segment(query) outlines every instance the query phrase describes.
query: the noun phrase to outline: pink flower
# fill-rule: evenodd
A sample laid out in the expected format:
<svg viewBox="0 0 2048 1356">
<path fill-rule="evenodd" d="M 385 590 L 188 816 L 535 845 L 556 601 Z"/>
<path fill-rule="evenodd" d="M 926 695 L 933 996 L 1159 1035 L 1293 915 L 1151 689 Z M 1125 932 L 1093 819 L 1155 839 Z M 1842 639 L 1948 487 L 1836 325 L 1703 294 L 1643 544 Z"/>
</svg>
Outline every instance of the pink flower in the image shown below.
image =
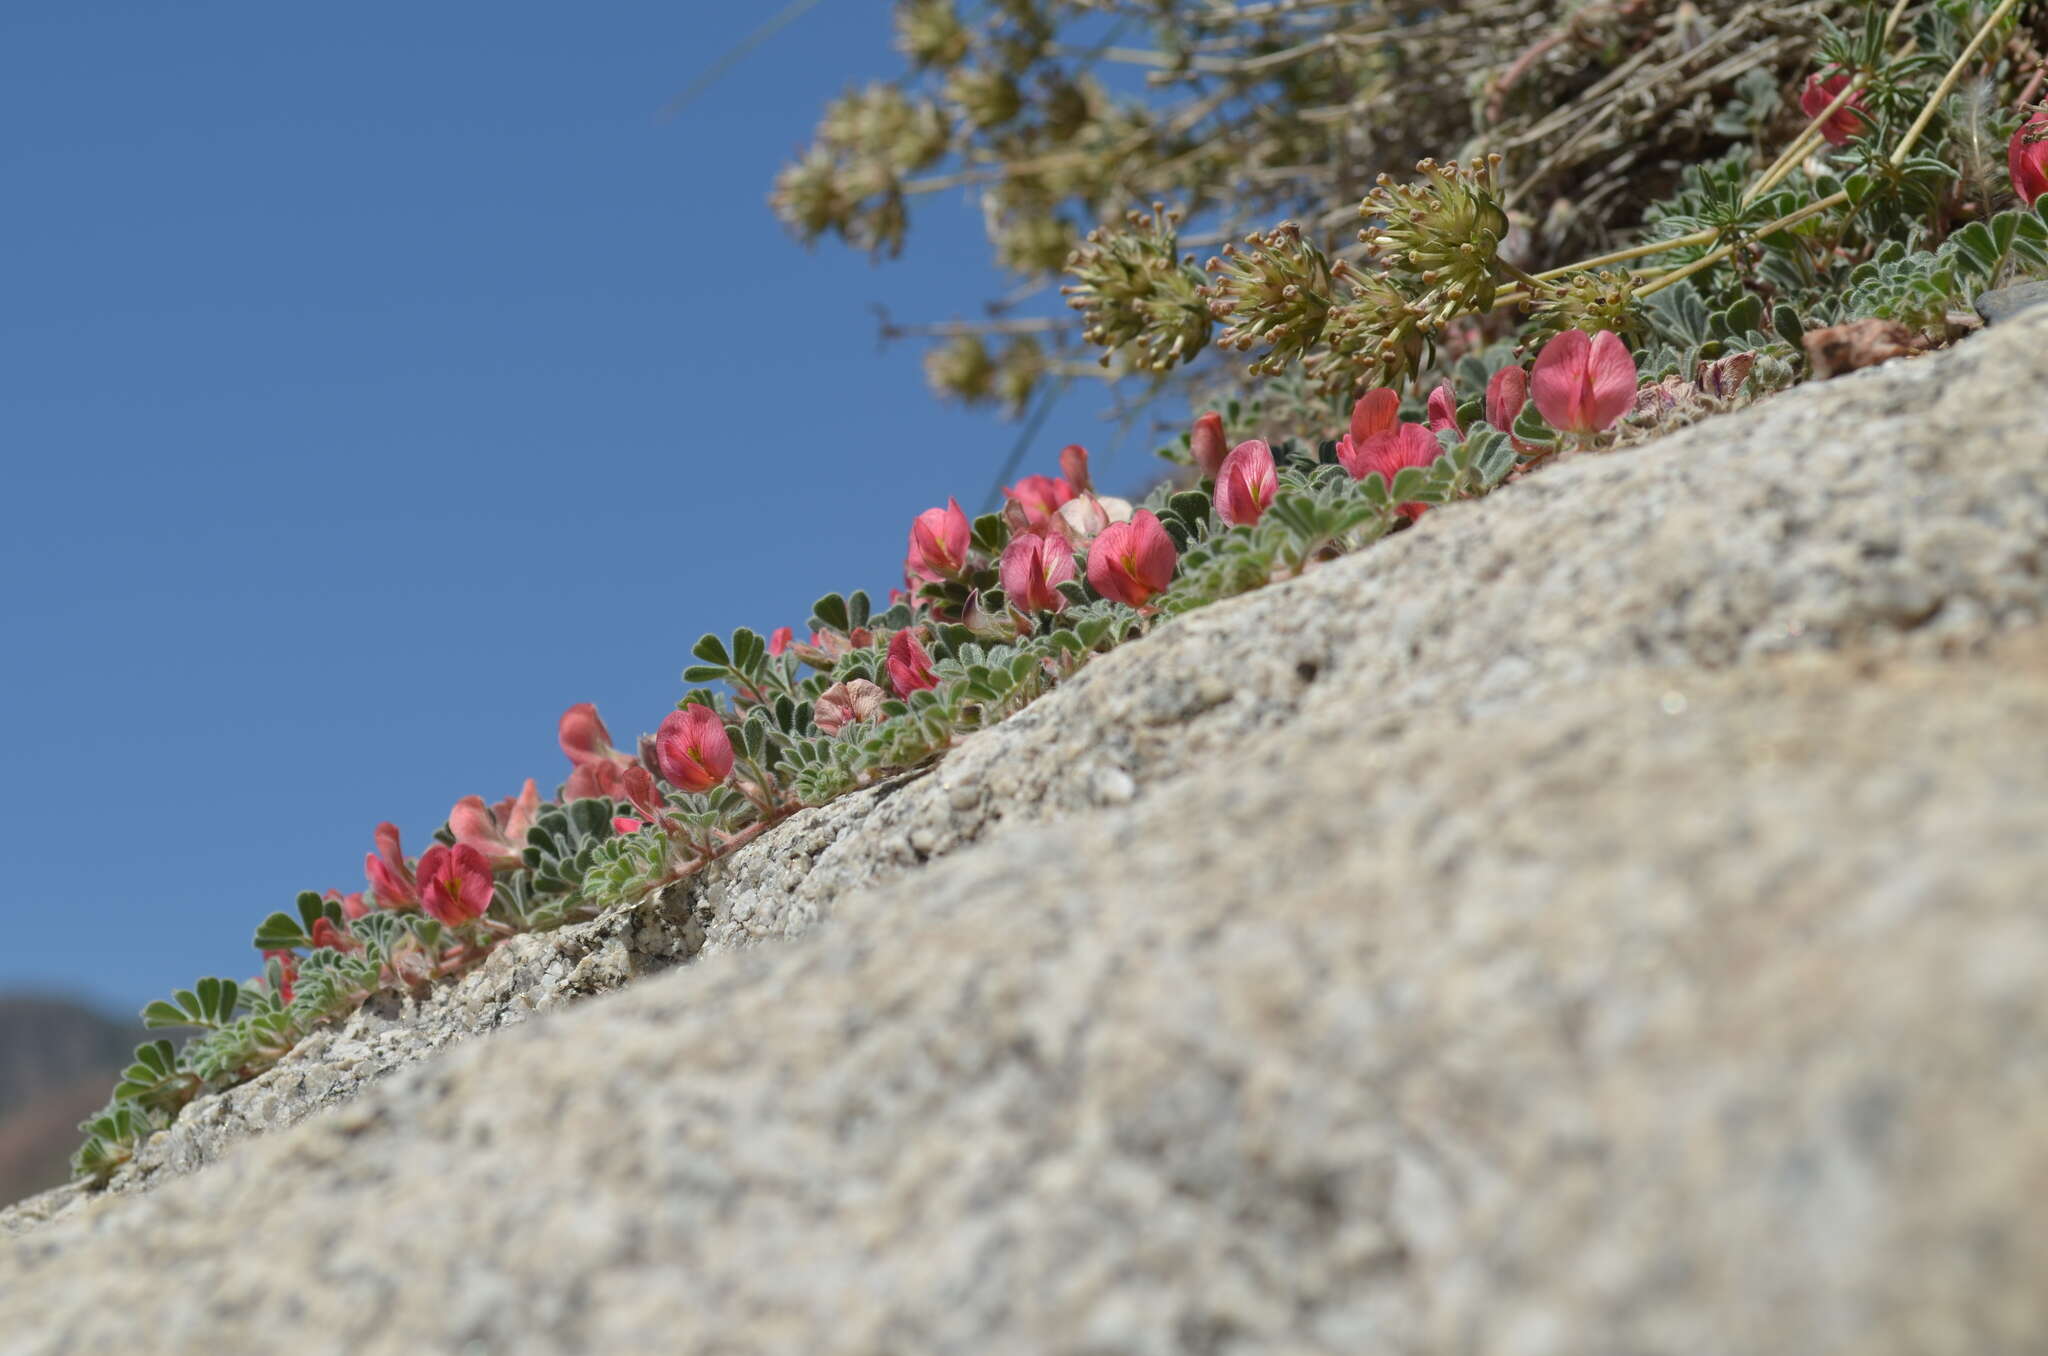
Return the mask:
<svg viewBox="0 0 2048 1356">
<path fill-rule="evenodd" d="M 1455 394 L 1448 383 L 1442 383 L 1430 393 L 1427 404 L 1427 427 L 1433 432 L 1440 432 L 1447 429 L 1462 438 L 1464 429 L 1458 424 Z"/>
<path fill-rule="evenodd" d="M 2031 206 L 2048 193 L 2048 111 L 2035 113 L 2015 131 L 2008 148 L 2009 171 L 2013 189 L 2024 204 Z"/>
<path fill-rule="evenodd" d="M 362 892 L 352 892 L 345 895 L 338 891 L 331 889 L 325 892 L 324 899 L 339 903 L 346 919 L 353 920 L 367 915 L 371 911 Z"/>
<path fill-rule="evenodd" d="M 836 684 L 821 694 L 815 701 L 813 719 L 823 733 L 835 736 L 847 725 L 871 720 L 877 716 L 887 695 L 880 687 L 864 679 L 855 679 Z"/>
<path fill-rule="evenodd" d="M 1338 440 L 1336 452 L 1339 462 L 1349 469 L 1358 449 L 1369 439 L 1379 434 L 1392 432 L 1397 427 L 1400 398 L 1398 393 L 1390 388 L 1377 388 L 1368 392 L 1355 403 L 1347 434 Z M 1363 477 L 1354 471 L 1355 478 Z"/>
<path fill-rule="evenodd" d="M 380 907 L 388 909 L 411 908 L 419 903 L 415 876 L 403 858 L 398 827 L 387 822 L 378 825 L 375 831 L 376 853 L 366 854 L 365 875 Z"/>
<path fill-rule="evenodd" d="M 1844 146 L 1863 130 L 1867 123 L 1861 112 L 1865 107 L 1862 92 L 1858 92 L 1819 125 L 1823 136 L 1831 145 Z M 1828 107 L 1850 82 L 1850 76 L 1839 72 L 1828 77 L 1816 72 L 1808 77 L 1801 92 L 1800 105 L 1803 114 L 1809 119 L 1815 118 Z"/>
<path fill-rule="evenodd" d="M 653 774 L 644 766 L 636 764 L 624 770 L 621 780 L 620 795 L 632 805 L 642 818 L 652 821 L 662 820 L 667 801 L 655 784 Z"/>
<path fill-rule="evenodd" d="M 1196 420 L 1191 434 L 1190 448 L 1193 459 L 1203 475 L 1212 479 L 1217 476 L 1230 449 L 1226 438 L 1224 425 L 1219 413 L 1209 412 L 1202 415 Z"/>
<path fill-rule="evenodd" d="M 521 861 L 527 833 L 537 816 L 541 804 L 533 779 L 528 778 L 519 797 L 501 802 L 495 810 L 473 795 L 460 799 L 450 813 L 447 825 L 459 843 L 466 843 L 490 860 L 495 869 L 517 866 Z"/>
<path fill-rule="evenodd" d="M 570 776 L 560 789 L 560 798 L 565 802 L 580 799 L 604 797 L 616 799 L 621 793 L 621 778 L 624 765 L 607 760 L 582 763 L 574 768 Z"/>
<path fill-rule="evenodd" d="M 1443 450 L 1436 436 L 1425 425 L 1401 422 L 1390 431 L 1373 434 L 1355 447 L 1340 443 L 1338 453 L 1341 463 L 1354 479 L 1362 480 L 1377 471 L 1390 489 L 1399 471 L 1409 467 L 1425 468 L 1433 464 Z M 1413 522 L 1426 510 L 1428 505 L 1418 502 L 1399 504 L 1397 512 Z"/>
<path fill-rule="evenodd" d="M 1075 444 L 1064 447 L 1058 456 L 1064 476 L 1078 494 L 1086 495 L 1093 491 L 1089 467 L 1089 457 L 1085 447 Z"/>
<path fill-rule="evenodd" d="M 1003 590 L 1010 605 L 1026 612 L 1061 611 L 1068 601 L 1057 585 L 1076 577 L 1072 550 L 1065 538 L 1057 533 L 1043 535 L 1026 533 L 1013 537 L 1002 555 L 999 572 Z"/>
<path fill-rule="evenodd" d="M 1091 543 L 1087 558 L 1087 580 L 1100 596 L 1134 607 L 1141 607 L 1170 584 L 1177 564 L 1177 552 L 1159 519 L 1148 510 L 1139 510 L 1129 522 L 1110 524 Z"/>
<path fill-rule="evenodd" d="M 891 685 L 899 697 L 908 698 L 913 691 L 937 687 L 938 683 L 928 653 L 911 630 L 901 630 L 892 635 L 887 649 L 886 668 Z"/>
<path fill-rule="evenodd" d="M 1002 492 L 1007 500 L 1006 512 L 1014 530 L 1042 533 L 1047 530 L 1061 506 L 1075 498 L 1073 486 L 1063 477 L 1031 475 L 1022 478 L 1015 486 L 1004 487 Z"/>
<path fill-rule="evenodd" d="M 293 999 L 298 971 L 298 957 L 295 952 L 288 950 L 267 950 L 262 953 L 266 960 L 277 960 L 280 968 L 279 983 L 276 996 L 281 1002 L 289 1003 Z"/>
<path fill-rule="evenodd" d="M 782 626 L 771 632 L 768 643 L 768 649 L 771 656 L 781 656 L 790 646 L 793 639 L 793 629 L 788 626 Z"/>
<path fill-rule="evenodd" d="M 1518 365 L 1499 369 L 1489 380 L 1486 391 L 1486 419 L 1489 425 L 1502 432 L 1510 432 L 1526 402 L 1529 383 L 1526 372 Z"/>
<path fill-rule="evenodd" d="M 624 816 L 614 816 L 611 822 L 614 833 L 621 835 L 628 835 L 639 832 L 645 826 L 642 820 L 636 818 Z"/>
<path fill-rule="evenodd" d="M 1529 382 L 1537 409 L 1552 426 L 1567 432 L 1590 434 L 1605 430 L 1627 413 L 1635 401 L 1638 379 L 1636 364 L 1619 337 L 1606 329 L 1591 337 L 1577 329 L 1562 332 L 1547 343 L 1536 359 Z"/>
<path fill-rule="evenodd" d="M 349 932 L 329 918 L 323 916 L 315 920 L 309 933 L 309 939 L 315 948 L 325 948 L 346 952 L 360 949 L 361 945 Z"/>
<path fill-rule="evenodd" d="M 562 714 L 558 723 L 558 740 L 563 751 L 573 764 L 579 765 L 599 759 L 615 759 L 620 756 L 612 746 L 611 736 L 593 704 L 585 702 L 573 705 Z"/>
<path fill-rule="evenodd" d="M 449 927 L 461 927 L 481 917 L 488 909 L 494 893 L 494 881 L 489 862 L 473 848 L 459 843 L 452 848 L 437 844 L 428 850 L 419 861 L 419 879 L 423 907 L 429 915 Z"/>
<path fill-rule="evenodd" d="M 733 751 L 723 721 L 713 709 L 694 702 L 665 716 L 655 735 L 656 756 L 664 779 L 684 792 L 701 792 L 723 783 L 733 766 Z"/>
<path fill-rule="evenodd" d="M 929 509 L 918 515 L 911 528 L 906 566 L 906 576 L 915 583 L 956 578 L 965 569 L 971 536 L 971 525 L 956 500 L 949 498 L 947 507 Z"/>
<path fill-rule="evenodd" d="M 1250 440 L 1236 446 L 1222 462 L 1215 484 L 1214 501 L 1217 513 L 1227 524 L 1248 526 L 1256 523 L 1273 500 L 1278 489 L 1275 463 L 1268 444 L 1262 440 Z"/>
<path fill-rule="evenodd" d="M 1103 530 L 1114 523 L 1128 521 L 1132 515 L 1133 507 L 1127 500 L 1085 494 L 1059 507 L 1052 529 L 1067 538 L 1075 548 L 1084 548 Z"/>
</svg>

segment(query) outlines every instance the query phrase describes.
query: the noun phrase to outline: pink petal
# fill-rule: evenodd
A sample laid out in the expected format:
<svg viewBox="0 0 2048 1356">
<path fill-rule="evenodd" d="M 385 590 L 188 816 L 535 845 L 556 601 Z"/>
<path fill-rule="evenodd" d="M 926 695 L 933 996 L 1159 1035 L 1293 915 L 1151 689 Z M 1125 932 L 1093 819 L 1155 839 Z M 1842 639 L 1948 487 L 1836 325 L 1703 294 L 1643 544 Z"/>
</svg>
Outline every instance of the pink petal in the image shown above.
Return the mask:
<svg viewBox="0 0 2048 1356">
<path fill-rule="evenodd" d="M 1429 429 L 1436 432 L 1448 429 L 1462 437 L 1463 431 L 1457 420 L 1455 395 L 1448 383 L 1443 383 L 1432 391 L 1427 401 L 1427 420 Z"/>
<path fill-rule="evenodd" d="M 1489 381 L 1486 394 L 1486 420 L 1494 429 L 1504 432 L 1509 432 L 1527 401 L 1529 385 L 1528 374 L 1519 366 L 1510 366 L 1498 370 Z"/>
<path fill-rule="evenodd" d="M 1629 411 L 1635 399 L 1638 382 L 1638 369 L 1625 344 L 1613 332 L 1603 330 L 1594 337 L 1591 344 L 1588 381 L 1589 391 L 1585 404 L 1595 430 L 1605 430 Z"/>
<path fill-rule="evenodd" d="M 1398 420 L 1400 400 L 1398 393 L 1390 388 L 1377 388 L 1366 393 L 1354 406 L 1350 422 L 1350 436 L 1355 444 L 1361 444 L 1373 435 L 1391 431 Z"/>
<path fill-rule="evenodd" d="M 1583 331 L 1571 328 L 1549 340 L 1536 358 L 1530 377 L 1530 393 L 1541 415 L 1554 427 L 1564 431 L 1591 432 L 1584 405 L 1591 340 Z"/>
</svg>

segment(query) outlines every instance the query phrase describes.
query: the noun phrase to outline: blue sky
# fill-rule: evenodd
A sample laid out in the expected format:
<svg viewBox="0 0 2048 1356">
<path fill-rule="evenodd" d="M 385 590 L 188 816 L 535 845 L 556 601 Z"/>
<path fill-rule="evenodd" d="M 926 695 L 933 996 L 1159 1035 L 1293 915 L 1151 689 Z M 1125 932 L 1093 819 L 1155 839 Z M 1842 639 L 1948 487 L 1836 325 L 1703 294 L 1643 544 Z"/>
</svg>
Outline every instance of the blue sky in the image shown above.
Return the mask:
<svg viewBox="0 0 2048 1356">
<path fill-rule="evenodd" d="M 697 3 L 307 5 L 8 0 L 0 36 L 0 443 L 5 465 L 0 614 L 10 731 L 0 845 L 7 872 L 0 986 L 68 990 L 128 1009 L 204 973 L 253 973 L 252 927 L 303 888 L 357 888 L 375 822 L 397 821 L 415 854 L 455 799 L 562 777 L 553 722 L 569 702 L 595 700 L 622 741 L 655 724 L 678 696 L 688 646 L 701 631 L 801 623 L 820 591 L 892 583 L 911 516 L 950 493 L 979 497 L 1015 435 L 1011 425 L 934 405 L 909 346 L 878 353 L 871 303 L 907 319 L 972 315 L 993 282 L 968 204 L 935 204 L 913 228 L 913 259 L 879 268 L 835 245 L 807 255 L 772 219 L 765 193 L 834 92 L 897 68 L 880 0 L 827 0 L 676 118 L 659 115 L 676 93 L 771 10 Z M 1027 469 L 1047 470 L 1067 440 L 1109 451 L 1096 392 L 1077 393 L 1054 414 Z M 1144 476 L 1144 450 L 1127 446 L 1104 469 L 1112 489 Z"/>
</svg>

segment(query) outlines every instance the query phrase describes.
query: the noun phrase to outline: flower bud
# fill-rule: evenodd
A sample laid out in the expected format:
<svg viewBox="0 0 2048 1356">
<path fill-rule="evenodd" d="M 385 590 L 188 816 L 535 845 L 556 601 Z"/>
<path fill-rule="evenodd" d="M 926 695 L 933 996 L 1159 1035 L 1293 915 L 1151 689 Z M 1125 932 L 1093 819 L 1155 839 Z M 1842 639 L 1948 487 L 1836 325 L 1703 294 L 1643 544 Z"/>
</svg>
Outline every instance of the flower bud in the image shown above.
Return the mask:
<svg viewBox="0 0 2048 1356">
<path fill-rule="evenodd" d="M 1077 494 L 1085 495 L 1094 492 L 1089 469 L 1089 456 L 1084 446 L 1073 444 L 1063 448 L 1058 456 L 1065 478 Z"/>
<path fill-rule="evenodd" d="M 1868 126 L 1862 112 L 1865 107 L 1862 92 L 1858 91 L 1819 125 L 1823 136 L 1831 145 L 1844 146 Z M 1800 106 L 1803 114 L 1810 119 L 1816 117 L 1835 100 L 1850 83 L 1850 75 L 1838 72 L 1827 76 L 1817 73 L 1808 76 L 1801 93 Z"/>
<path fill-rule="evenodd" d="M 1206 412 L 1195 421 L 1190 438 L 1190 450 L 1194 463 L 1205 477 L 1213 478 L 1217 476 L 1224 461 L 1230 451 L 1222 418 L 1217 412 Z"/>
<path fill-rule="evenodd" d="M 2008 165 L 2013 189 L 2023 203 L 2031 207 L 2048 192 L 2048 110 L 2035 113 L 2015 131 L 2008 148 Z"/>
<path fill-rule="evenodd" d="M 969 520 L 955 499 L 949 499 L 947 507 L 929 509 L 918 515 L 910 531 L 906 573 L 912 580 L 929 581 L 956 578 L 965 568 L 971 535 Z"/>
<path fill-rule="evenodd" d="M 386 822 L 378 825 L 375 832 L 376 852 L 366 855 L 365 874 L 380 906 L 389 909 L 408 908 L 419 904 L 415 873 L 408 868 L 403 857 L 399 831 L 395 825 Z"/>
<path fill-rule="evenodd" d="M 901 630 L 892 635 L 887 649 L 886 668 L 891 684 L 898 696 L 907 699 L 913 691 L 937 687 L 938 683 L 928 653 L 911 630 Z"/>
<path fill-rule="evenodd" d="M 1440 432 L 1448 429 L 1462 439 L 1464 431 L 1457 421 L 1456 396 L 1448 382 L 1441 384 L 1431 392 L 1427 402 L 1427 426 L 1433 432 Z"/>
<path fill-rule="evenodd" d="M 1240 526 L 1255 525 L 1275 496 L 1278 488 L 1275 463 L 1268 444 L 1260 439 L 1239 444 L 1223 462 L 1216 480 L 1214 502 L 1218 515 L 1227 523 Z"/>
</svg>

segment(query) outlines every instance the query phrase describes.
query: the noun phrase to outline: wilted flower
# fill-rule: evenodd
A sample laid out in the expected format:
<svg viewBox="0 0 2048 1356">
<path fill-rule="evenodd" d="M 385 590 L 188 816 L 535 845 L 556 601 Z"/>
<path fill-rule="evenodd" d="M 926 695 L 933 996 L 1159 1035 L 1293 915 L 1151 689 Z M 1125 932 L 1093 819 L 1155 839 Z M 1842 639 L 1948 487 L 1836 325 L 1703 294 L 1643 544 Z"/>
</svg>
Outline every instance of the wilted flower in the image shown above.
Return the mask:
<svg viewBox="0 0 2048 1356">
<path fill-rule="evenodd" d="M 1091 543 L 1087 558 L 1087 582 L 1103 597 L 1133 607 L 1141 607 L 1170 584 L 1179 556 L 1158 517 L 1148 510 L 1138 510 L 1130 521 L 1110 524 Z"/>
<path fill-rule="evenodd" d="M 834 685 L 818 696 L 814 706 L 814 722 L 823 733 L 836 736 L 846 725 L 871 720 L 878 715 L 887 695 L 879 686 L 865 679 L 857 678 Z"/>
<path fill-rule="evenodd" d="M 1392 429 L 1371 434 L 1358 443 L 1348 439 L 1339 442 L 1339 461 L 1354 479 L 1362 480 L 1377 471 L 1390 488 L 1399 472 L 1409 467 L 1425 468 L 1434 463 L 1443 449 L 1429 428 L 1422 424 L 1398 422 Z M 1418 501 L 1399 504 L 1397 512 L 1412 521 L 1420 516 L 1429 506 Z"/>
<path fill-rule="evenodd" d="M 365 867 L 366 878 L 381 907 L 392 909 L 409 908 L 419 903 L 415 875 L 403 858 L 399 830 L 395 825 L 385 822 L 378 825 L 375 831 L 376 852 L 366 854 Z"/>
<path fill-rule="evenodd" d="M 2048 110 L 2035 113 L 2015 131 L 2008 148 L 2009 171 L 2013 188 L 2023 203 L 2032 206 L 2048 192 Z"/>
<path fill-rule="evenodd" d="M 420 858 L 418 871 L 422 908 L 432 917 L 449 927 L 461 927 L 482 916 L 488 909 L 494 893 L 494 881 L 490 866 L 482 854 L 460 842 L 452 848 L 437 843 Z"/>
<path fill-rule="evenodd" d="M 1865 106 L 1860 89 L 1820 124 L 1820 130 L 1827 141 L 1834 146 L 1845 145 L 1862 132 L 1867 124 L 1862 112 Z M 1832 103 L 1850 83 L 1850 76 L 1839 72 L 1833 75 L 1813 74 L 1808 77 L 1801 92 L 1800 105 L 1803 114 L 1810 119 L 1815 118 Z"/>
<path fill-rule="evenodd" d="M 713 709 L 700 703 L 693 702 L 665 716 L 655 735 L 656 755 L 663 779 L 684 792 L 703 792 L 723 782 L 733 766 L 733 752 L 723 721 Z"/>
<path fill-rule="evenodd" d="M 1003 553 L 1000 564 L 1000 580 L 1007 599 L 1012 606 L 1027 612 L 1060 611 L 1068 601 L 1057 585 L 1076 577 L 1072 549 L 1064 537 L 1056 533 L 1042 535 L 1027 533 L 1013 537 Z"/>
<path fill-rule="evenodd" d="M 1047 530 L 1061 506 L 1074 499 L 1076 491 L 1068 479 L 1034 474 L 1021 478 L 1016 485 L 1003 487 L 1002 492 L 1007 502 L 1006 513 L 1014 530 L 1042 533 Z"/>
<path fill-rule="evenodd" d="M 1630 410 L 1635 400 L 1638 378 L 1635 362 L 1617 335 L 1604 330 L 1590 338 L 1583 330 L 1567 330 L 1548 342 L 1537 358 L 1529 381 L 1534 400 L 1543 417 L 1559 430 L 1589 435 L 1608 428 Z"/>
<path fill-rule="evenodd" d="M 1101 532 L 1112 524 L 1129 521 L 1134 507 L 1124 499 L 1087 494 L 1081 495 L 1061 506 L 1054 527 L 1077 548 L 1085 548 Z"/>
<path fill-rule="evenodd" d="M 1231 525 L 1248 526 L 1256 523 L 1276 496 L 1278 485 L 1275 464 L 1269 445 L 1264 440 L 1250 440 L 1239 445 L 1224 459 L 1215 483 L 1214 504 L 1219 517 Z"/>
<path fill-rule="evenodd" d="M 929 654 L 911 630 L 901 630 L 892 635 L 887 649 L 886 668 L 892 686 L 899 697 L 908 698 L 913 691 L 937 687 L 938 681 L 932 668 Z"/>
<path fill-rule="evenodd" d="M 499 869 L 520 864 L 527 833 L 538 814 L 541 803 L 533 779 L 527 779 L 520 797 L 500 804 L 506 808 L 502 816 L 474 795 L 461 798 L 449 813 L 448 825 L 457 842 L 473 847 Z"/>
<path fill-rule="evenodd" d="M 1194 463 L 1205 477 L 1215 478 L 1230 450 L 1221 416 L 1214 412 L 1206 412 L 1195 421 L 1190 438 L 1190 449 Z"/>
<path fill-rule="evenodd" d="M 1457 419 L 1457 404 L 1455 394 L 1447 382 L 1442 383 L 1431 392 L 1427 402 L 1427 426 L 1433 433 L 1448 430 L 1462 437 L 1464 432 Z"/>
<path fill-rule="evenodd" d="M 971 525 L 955 499 L 949 498 L 946 508 L 931 508 L 919 514 L 910 531 L 906 573 L 914 581 L 933 581 L 957 577 L 965 568 L 971 536 Z"/>
</svg>

